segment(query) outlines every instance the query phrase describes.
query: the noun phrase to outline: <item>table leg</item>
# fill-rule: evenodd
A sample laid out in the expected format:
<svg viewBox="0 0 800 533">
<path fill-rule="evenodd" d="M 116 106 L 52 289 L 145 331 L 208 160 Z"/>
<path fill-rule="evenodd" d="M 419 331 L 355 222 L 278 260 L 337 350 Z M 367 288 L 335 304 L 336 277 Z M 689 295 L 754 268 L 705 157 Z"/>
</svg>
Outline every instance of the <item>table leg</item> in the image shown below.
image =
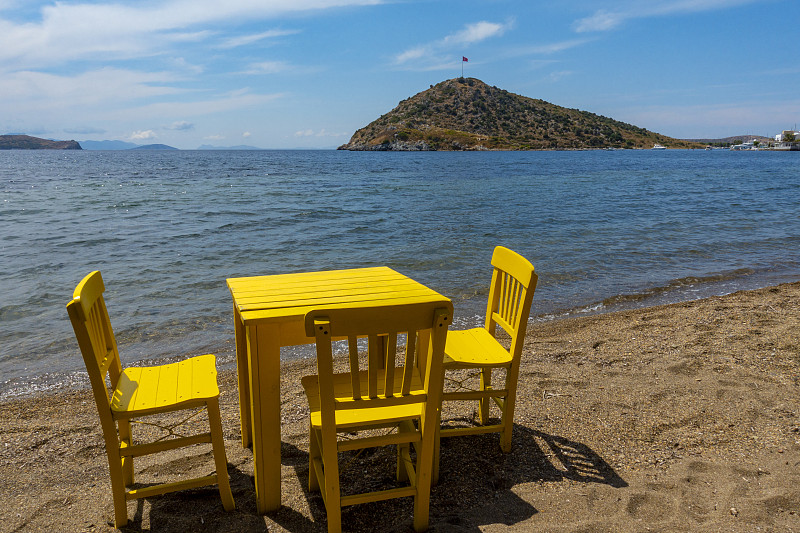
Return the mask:
<svg viewBox="0 0 800 533">
<path fill-rule="evenodd" d="M 254 461 L 254 480 L 258 514 L 279 509 L 280 505 L 281 461 L 280 450 L 281 446 L 280 427 L 280 349 L 279 326 L 272 324 L 247 327 L 247 349 L 249 356 L 251 404 L 252 446 Z"/>
<path fill-rule="evenodd" d="M 235 344 L 238 382 L 242 446 L 246 448 L 250 446 L 252 441 L 251 436 L 250 391 L 248 353 L 247 341 L 245 329 L 238 310 L 234 304 L 234 310 Z"/>
</svg>

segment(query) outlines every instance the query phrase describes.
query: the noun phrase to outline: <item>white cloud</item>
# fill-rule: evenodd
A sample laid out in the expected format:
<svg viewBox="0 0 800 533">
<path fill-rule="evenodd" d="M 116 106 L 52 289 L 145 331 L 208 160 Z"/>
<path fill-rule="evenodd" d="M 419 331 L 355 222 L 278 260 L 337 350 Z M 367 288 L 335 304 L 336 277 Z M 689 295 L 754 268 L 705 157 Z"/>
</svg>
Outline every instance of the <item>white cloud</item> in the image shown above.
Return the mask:
<svg viewBox="0 0 800 533">
<path fill-rule="evenodd" d="M 548 77 L 553 82 L 557 82 L 573 74 L 573 72 L 565 70 L 563 71 L 559 71 L 550 73 Z"/>
<path fill-rule="evenodd" d="M 456 52 L 457 47 L 465 47 L 495 37 L 501 36 L 507 31 L 513 27 L 513 21 L 498 23 L 481 21 L 476 23 L 467 24 L 464 28 L 441 39 L 425 44 L 415 46 L 400 53 L 395 56 L 395 65 L 404 66 L 413 63 L 413 68 L 419 70 L 437 70 L 443 68 L 451 68 L 459 63 L 460 56 L 456 57 L 461 51 Z M 447 58 L 452 55 L 454 59 Z"/>
<path fill-rule="evenodd" d="M 164 84 L 180 80 L 172 74 L 161 72 L 146 72 L 109 68 L 83 72 L 73 76 L 66 76 L 39 72 L 25 71 L 10 73 L 0 77 L 0 92 L 3 96 L 5 108 L 15 112 L 34 111 L 45 109 L 67 109 L 81 107 L 94 107 L 109 103 L 123 103 L 151 97 L 160 97 L 181 94 L 187 92 Z"/>
<path fill-rule="evenodd" d="M 273 74 L 283 72 L 288 70 L 291 68 L 287 63 L 280 61 L 264 61 L 266 62 L 251 63 L 248 69 L 243 72 L 245 74 L 257 75 L 266 74 Z"/>
<path fill-rule="evenodd" d="M 193 27 L 203 24 L 223 23 L 235 19 L 262 20 L 294 12 L 305 12 L 339 7 L 381 4 L 383 0 L 275 0 L 267 2 L 260 0 L 167 0 L 162 2 L 143 2 L 124 5 L 120 3 L 74 3 L 58 2 L 42 7 L 40 19 L 32 22 L 18 23 L 0 17 L 0 71 L 18 68 L 39 68 L 45 66 L 61 65 L 64 61 L 83 59 L 126 59 L 165 54 L 170 43 L 177 41 L 195 41 L 205 39 L 212 35 L 208 30 L 192 31 Z M 240 46 L 247 43 L 234 40 L 227 40 L 228 46 Z M 267 38 L 269 31 L 250 38 Z"/>
<path fill-rule="evenodd" d="M 605 31 L 610 30 L 618 26 L 631 15 L 618 12 L 612 13 L 604 10 L 600 10 L 592 15 L 579 20 L 575 24 L 575 31 L 579 33 L 597 31 Z"/>
<path fill-rule="evenodd" d="M 742 5 L 753 4 L 762 0 L 675 0 L 655 2 L 644 2 L 638 1 L 626 3 L 621 7 L 614 10 L 600 9 L 593 14 L 576 21 L 573 26 L 577 33 L 607 31 L 618 27 L 628 20 L 642 18 L 727 9 Z"/>
<path fill-rule="evenodd" d="M 115 111 L 109 111 L 108 118 L 126 120 L 134 120 L 144 118 L 187 117 L 202 116 L 248 108 L 261 106 L 283 97 L 283 94 L 254 94 L 243 91 L 237 91 L 213 98 L 190 101 L 185 100 L 177 101 L 163 101 L 136 107 L 132 107 Z"/>
<path fill-rule="evenodd" d="M 152 130 L 139 130 L 141 131 L 136 131 L 132 133 L 128 138 L 133 141 L 138 140 L 148 140 L 156 138 L 157 134 Z"/>
<path fill-rule="evenodd" d="M 206 136 L 202 138 L 205 140 L 211 140 L 215 141 L 217 140 L 221 140 L 225 139 L 225 136 L 221 135 L 209 135 L 211 136 Z"/>
<path fill-rule="evenodd" d="M 252 135 L 251 132 L 247 131 L 246 131 L 242 133 L 242 137 L 244 138 L 248 138 Z"/>
<path fill-rule="evenodd" d="M 502 35 L 505 31 L 511 27 L 511 23 L 503 24 L 483 21 L 467 25 L 463 30 L 447 36 L 443 39 L 443 43 L 449 45 L 467 45 L 482 41 L 491 37 Z"/>
<path fill-rule="evenodd" d="M 222 42 L 218 47 L 222 49 L 230 49 L 251 44 L 262 40 L 267 39 L 296 34 L 300 32 L 297 30 L 271 30 L 256 34 L 246 35 L 229 38 Z"/>
<path fill-rule="evenodd" d="M 194 129 L 195 125 L 193 123 L 186 121 L 177 121 L 166 127 L 166 129 L 170 130 L 179 131 L 186 131 Z"/>
<path fill-rule="evenodd" d="M 591 41 L 588 39 L 572 39 L 570 40 L 538 45 L 525 46 L 510 50 L 504 53 L 502 57 L 515 57 L 533 55 L 550 55 L 554 54 L 583 45 Z"/>
</svg>

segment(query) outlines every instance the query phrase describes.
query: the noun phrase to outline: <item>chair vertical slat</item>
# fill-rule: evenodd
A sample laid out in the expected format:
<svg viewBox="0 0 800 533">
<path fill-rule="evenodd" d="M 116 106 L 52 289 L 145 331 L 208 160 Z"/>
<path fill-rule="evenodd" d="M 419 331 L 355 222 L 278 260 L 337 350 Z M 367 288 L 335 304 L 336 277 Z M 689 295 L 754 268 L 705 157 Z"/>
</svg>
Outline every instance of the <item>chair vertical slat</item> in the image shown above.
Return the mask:
<svg viewBox="0 0 800 533">
<path fill-rule="evenodd" d="M 358 349 L 356 336 L 349 336 L 348 341 L 349 357 L 350 365 L 351 383 L 354 399 L 361 399 L 361 395 L 359 374 Z"/>
<path fill-rule="evenodd" d="M 108 352 L 106 348 L 106 342 L 103 330 L 106 329 L 102 323 L 101 313 L 99 303 L 91 307 L 90 314 L 90 318 L 89 322 L 91 327 L 90 335 L 97 364 L 97 367 L 103 377 L 104 375 L 102 369 L 104 365 L 104 360 L 107 356 Z"/>
<path fill-rule="evenodd" d="M 500 295 L 497 310 L 498 314 L 503 318 L 505 318 L 505 312 L 507 304 L 506 301 L 506 274 L 502 272 L 500 273 L 499 290 Z"/>
<path fill-rule="evenodd" d="M 418 347 L 417 345 L 419 338 L 418 331 L 411 330 L 407 332 L 406 353 L 403 380 L 401 391 L 401 395 L 404 396 L 410 394 L 413 370 L 416 365 L 415 360 L 415 352 Z"/>
<path fill-rule="evenodd" d="M 376 398 L 377 396 L 378 371 L 380 367 L 380 361 L 382 357 L 378 335 L 374 334 L 368 335 L 368 398 Z"/>
<path fill-rule="evenodd" d="M 385 372 L 384 393 L 387 398 L 393 396 L 394 382 L 394 374 L 396 362 L 397 340 L 397 332 L 393 332 L 389 334 L 386 345 Z"/>
<path fill-rule="evenodd" d="M 521 285 L 518 280 L 512 278 L 513 284 L 513 292 L 512 290 L 513 298 L 512 311 L 509 322 L 514 326 L 516 326 L 519 317 L 520 305 L 521 300 L 520 297 L 521 289 Z"/>
<path fill-rule="evenodd" d="M 334 389 L 332 377 L 333 373 L 333 353 L 330 341 L 330 323 L 325 319 L 315 322 L 316 330 L 316 343 L 318 347 L 317 354 L 317 367 L 319 379 L 320 396 L 333 397 L 334 393 Z M 335 406 L 332 404 L 323 403 L 320 410 L 323 423 L 327 422 L 332 423 L 335 419 Z"/>
<path fill-rule="evenodd" d="M 514 295 L 512 290 L 514 283 L 514 278 L 513 278 L 507 274 L 503 278 L 503 284 L 505 288 L 506 309 L 504 318 L 506 319 L 506 322 L 511 322 L 511 307 L 514 299 Z"/>
<path fill-rule="evenodd" d="M 523 306 L 526 296 L 527 290 L 522 284 L 518 282 L 518 296 L 517 300 L 515 322 L 515 328 L 522 319 Z"/>
</svg>

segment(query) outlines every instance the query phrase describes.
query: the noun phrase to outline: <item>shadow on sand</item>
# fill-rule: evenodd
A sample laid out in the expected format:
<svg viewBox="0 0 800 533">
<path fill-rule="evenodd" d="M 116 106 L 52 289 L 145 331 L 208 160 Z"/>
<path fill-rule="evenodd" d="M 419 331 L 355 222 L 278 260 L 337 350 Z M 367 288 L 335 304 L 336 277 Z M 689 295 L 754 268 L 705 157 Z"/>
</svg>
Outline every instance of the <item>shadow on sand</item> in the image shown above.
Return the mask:
<svg viewBox="0 0 800 533">
<path fill-rule="evenodd" d="M 441 474 L 439 484 L 431 489 L 430 531 L 480 532 L 482 526 L 493 524 L 514 525 L 531 517 L 538 512 L 532 503 L 522 499 L 510 489 L 521 483 L 572 481 L 582 483 L 597 483 L 619 488 L 628 486 L 611 466 L 586 445 L 515 424 L 512 451 L 506 455 L 500 451 L 498 434 L 480 435 L 443 439 L 441 449 Z M 326 513 L 321 495 L 307 491 L 308 452 L 284 441 L 282 445 L 282 463 L 295 471 L 303 488 L 310 516 L 288 506 L 262 516 L 256 513 L 252 477 L 229 464 L 229 472 L 237 509 L 230 513 L 223 512 L 215 487 L 175 493 L 150 499 L 149 527 L 143 527 L 142 520 L 144 503 L 140 502 L 125 531 L 235 531 L 258 532 L 275 531 L 275 525 L 293 532 L 327 531 Z M 410 498 L 404 498 L 343 508 L 343 521 L 348 532 L 382 531 L 402 533 L 411 531 L 413 505 Z M 366 450 L 342 474 L 343 494 L 393 487 L 395 452 L 391 447 Z M 347 463 L 352 457 L 345 453 L 340 463 Z"/>
</svg>

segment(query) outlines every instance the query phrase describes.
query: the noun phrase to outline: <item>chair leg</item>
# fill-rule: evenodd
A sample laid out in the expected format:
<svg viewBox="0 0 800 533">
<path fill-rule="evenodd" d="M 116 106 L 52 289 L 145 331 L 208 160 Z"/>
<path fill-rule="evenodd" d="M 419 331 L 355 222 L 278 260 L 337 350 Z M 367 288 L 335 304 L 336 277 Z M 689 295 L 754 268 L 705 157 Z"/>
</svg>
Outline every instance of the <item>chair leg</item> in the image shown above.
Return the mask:
<svg viewBox="0 0 800 533">
<path fill-rule="evenodd" d="M 323 427 L 318 436 L 324 471 L 322 482 L 322 488 L 325 492 L 324 497 L 329 533 L 340 533 L 342 529 L 341 514 L 341 499 L 338 460 L 338 450 L 336 444 L 336 430 L 332 427 Z"/>
<path fill-rule="evenodd" d="M 435 428 L 434 448 L 433 453 L 431 482 L 433 486 L 438 485 L 440 464 L 441 422 L 441 410 L 439 410 L 437 422 Z"/>
<path fill-rule="evenodd" d="M 111 487 L 114 509 L 114 524 L 117 529 L 124 527 L 128 523 L 127 508 L 127 502 L 122 463 L 122 458 L 119 452 L 119 448 L 111 448 L 107 441 L 107 454 L 109 462 Z"/>
<path fill-rule="evenodd" d="M 134 476 L 133 465 L 134 461 L 133 457 L 125 457 L 121 457 L 123 483 L 125 487 L 129 487 L 133 485 L 134 481 Z M 119 438 L 120 442 L 130 446 L 133 444 L 132 440 L 131 425 L 129 420 L 125 419 L 121 419 L 117 421 L 118 426 Z"/>
<path fill-rule="evenodd" d="M 505 453 L 509 453 L 511 449 L 515 400 L 516 392 L 515 388 L 510 388 L 508 394 L 504 400 L 502 412 L 502 422 L 503 428 L 501 434 L 501 442 L 500 440 L 501 450 Z"/>
<path fill-rule="evenodd" d="M 228 511 L 235 509 L 235 503 L 231 492 L 227 467 L 227 461 L 224 443 L 218 400 L 216 397 L 208 401 L 206 405 L 209 419 L 213 453 L 215 462 L 217 482 L 221 499 L 225 510 Z"/>
<path fill-rule="evenodd" d="M 434 474 L 434 465 L 436 461 L 435 453 L 437 432 L 436 427 L 439 421 L 437 416 L 434 424 L 429 428 L 435 433 L 428 438 L 423 433 L 423 438 L 417 455 L 416 468 L 416 494 L 414 498 L 414 509 L 413 528 L 415 532 L 423 532 L 428 529 L 429 521 L 430 497 L 431 486 L 433 482 Z"/>
<path fill-rule="evenodd" d="M 319 460 L 321 457 L 317 432 L 314 429 L 309 422 L 309 490 L 311 492 L 320 491 L 320 485 L 315 466 L 315 460 Z"/>
<path fill-rule="evenodd" d="M 501 413 L 503 429 L 501 435 L 501 448 L 503 452 L 507 453 L 511 451 L 512 434 L 516 395 L 516 390 L 518 378 L 518 369 L 511 368 L 507 370 L 506 381 L 506 389 L 508 393 L 503 402 L 502 415 Z"/>
<path fill-rule="evenodd" d="M 479 420 L 481 425 L 487 425 L 489 422 L 489 417 L 491 398 L 489 397 L 482 397 L 479 401 Z M 485 391 L 491 387 L 491 376 L 492 368 L 484 368 L 480 370 L 480 390 Z"/>
</svg>

